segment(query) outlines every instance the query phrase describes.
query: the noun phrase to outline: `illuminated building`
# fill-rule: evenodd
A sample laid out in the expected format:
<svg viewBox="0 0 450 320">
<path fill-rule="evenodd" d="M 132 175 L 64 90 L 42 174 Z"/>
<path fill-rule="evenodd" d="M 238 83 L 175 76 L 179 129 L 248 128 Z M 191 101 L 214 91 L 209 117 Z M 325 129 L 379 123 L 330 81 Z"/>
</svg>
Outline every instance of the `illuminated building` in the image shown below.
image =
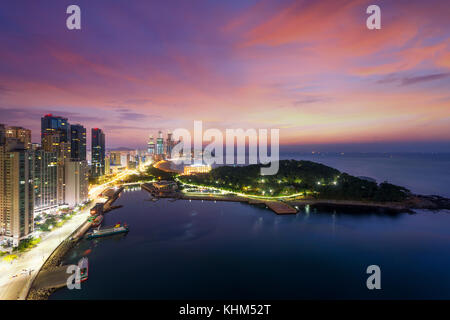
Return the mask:
<svg viewBox="0 0 450 320">
<path fill-rule="evenodd" d="M 82 161 L 86 160 L 86 128 L 80 124 L 70 125 L 71 137 L 71 159 L 73 160 L 77 160 Z"/>
<path fill-rule="evenodd" d="M 159 155 L 163 155 L 164 153 L 164 141 L 163 136 L 161 131 L 158 132 L 158 137 L 156 143 L 156 154 Z"/>
<path fill-rule="evenodd" d="M 84 203 L 88 198 L 88 167 L 86 161 L 82 161 L 66 160 L 65 167 L 65 203 L 72 207 L 78 204 Z"/>
<path fill-rule="evenodd" d="M 33 157 L 32 152 L 24 147 L 24 144 L 17 139 L 3 140 L 0 146 L 0 237 L 13 246 L 18 246 L 20 241 L 29 237 L 34 232 L 34 216 L 33 212 L 34 208 L 33 163 Z"/>
<path fill-rule="evenodd" d="M 92 141 L 91 145 L 92 153 L 92 176 L 95 177 L 103 176 L 105 173 L 105 136 L 102 130 L 98 128 L 92 128 L 91 133 L 91 137 Z"/>
<path fill-rule="evenodd" d="M 184 175 L 188 175 L 202 173 L 207 173 L 211 171 L 211 166 L 209 165 L 193 165 L 189 166 L 185 166 L 184 169 Z"/>
<path fill-rule="evenodd" d="M 51 115 L 53 114 L 45 114 L 41 119 L 41 140 L 43 140 L 45 136 L 50 135 L 55 133 L 59 133 L 60 137 L 60 142 L 70 142 L 70 126 L 67 118 L 56 116 Z"/>
<path fill-rule="evenodd" d="M 110 164 L 116 166 L 121 166 L 121 152 L 119 151 L 111 151 L 110 154 Z"/>
<path fill-rule="evenodd" d="M 166 156 L 169 158 L 171 158 L 172 151 L 174 144 L 173 137 L 172 139 L 173 135 L 171 132 L 168 132 L 166 143 Z"/>
<path fill-rule="evenodd" d="M 155 189 L 160 192 L 164 192 L 173 191 L 177 189 L 178 187 L 176 183 L 177 182 L 169 181 L 160 181 L 156 182 L 153 182 L 152 184 Z"/>
<path fill-rule="evenodd" d="M 5 144 L 6 138 L 6 130 L 4 124 L 0 124 L 0 145 L 1 145 Z"/>
<path fill-rule="evenodd" d="M 12 126 L 6 129 L 6 135 L 5 133 L 6 138 L 14 138 L 23 143 L 26 149 L 30 149 L 31 147 L 31 130 L 20 127 Z"/>
<path fill-rule="evenodd" d="M 41 119 L 41 141 L 42 147 L 45 151 L 57 153 L 58 162 L 57 167 L 57 174 L 58 180 L 57 184 L 58 204 L 61 205 L 65 203 L 65 169 L 64 167 L 66 159 L 70 159 L 71 157 L 70 125 L 67 118 L 51 115 L 53 114 L 46 114 Z"/>
<path fill-rule="evenodd" d="M 110 169 L 111 161 L 111 160 L 109 155 L 108 154 L 105 158 L 105 174 L 108 175 L 111 173 L 111 167 Z"/>
<path fill-rule="evenodd" d="M 148 153 L 151 157 L 152 156 L 155 154 L 155 146 L 154 139 L 152 135 L 150 135 L 148 145 Z"/>
<path fill-rule="evenodd" d="M 34 213 L 37 214 L 49 210 L 55 210 L 58 206 L 58 164 L 57 153 L 53 152 L 48 152 L 41 148 L 39 148 L 34 150 Z"/>
</svg>

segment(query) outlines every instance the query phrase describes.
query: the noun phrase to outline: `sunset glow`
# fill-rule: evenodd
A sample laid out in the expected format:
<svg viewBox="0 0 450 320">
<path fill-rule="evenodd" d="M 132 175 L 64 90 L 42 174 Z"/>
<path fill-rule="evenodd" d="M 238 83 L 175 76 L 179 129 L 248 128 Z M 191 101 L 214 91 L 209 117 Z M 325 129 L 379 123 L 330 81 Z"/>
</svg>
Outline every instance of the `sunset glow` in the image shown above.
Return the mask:
<svg viewBox="0 0 450 320">
<path fill-rule="evenodd" d="M 14 121 L 32 130 L 34 141 L 39 141 L 39 118 L 46 113 L 54 113 L 91 127 L 101 126 L 107 134 L 108 146 L 144 146 L 149 133 L 181 127 L 191 128 L 194 120 L 202 120 L 206 126 L 220 128 L 280 128 L 280 143 L 287 144 L 426 142 L 449 142 L 450 138 L 450 6 L 447 0 L 415 1 L 376 1 L 382 9 L 382 30 L 367 30 L 365 23 L 367 16 L 365 10 L 371 1 L 355 0 L 337 1 L 188 1 L 184 2 L 150 1 L 117 2 L 105 1 L 76 1 L 83 9 L 83 29 L 74 33 L 65 28 L 65 2 L 29 1 L 30 10 L 22 11 L 23 5 L 11 0 L 2 4 L 0 12 L 0 116 L 14 126 Z"/>
</svg>

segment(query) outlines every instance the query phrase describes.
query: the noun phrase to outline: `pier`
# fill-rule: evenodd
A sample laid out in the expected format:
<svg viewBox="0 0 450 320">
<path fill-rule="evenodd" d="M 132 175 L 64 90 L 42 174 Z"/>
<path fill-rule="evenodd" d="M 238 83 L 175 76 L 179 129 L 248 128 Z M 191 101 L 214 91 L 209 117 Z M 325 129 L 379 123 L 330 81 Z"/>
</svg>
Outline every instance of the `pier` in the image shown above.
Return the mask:
<svg viewBox="0 0 450 320">
<path fill-rule="evenodd" d="M 281 201 L 265 201 L 266 206 L 279 215 L 292 214 L 296 214 L 297 212 L 297 210 L 293 207 L 286 203 Z"/>
<path fill-rule="evenodd" d="M 121 193 L 124 189 L 124 187 L 120 187 L 116 190 L 117 189 L 108 189 L 103 192 L 104 195 L 108 197 L 108 199 L 104 204 L 103 209 L 103 213 L 105 213 L 114 209 L 117 208 L 122 207 L 120 206 L 113 206 L 113 204 L 117 199 L 120 195 Z"/>
</svg>

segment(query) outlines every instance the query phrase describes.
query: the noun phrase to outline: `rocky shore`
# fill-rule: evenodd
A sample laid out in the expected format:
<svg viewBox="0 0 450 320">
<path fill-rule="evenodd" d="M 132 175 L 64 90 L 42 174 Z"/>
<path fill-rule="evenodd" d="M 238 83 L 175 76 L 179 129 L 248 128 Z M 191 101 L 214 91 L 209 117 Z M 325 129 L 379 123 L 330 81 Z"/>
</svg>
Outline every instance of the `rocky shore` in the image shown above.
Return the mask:
<svg viewBox="0 0 450 320">
<path fill-rule="evenodd" d="M 368 210 L 374 210 L 378 212 L 394 213 L 405 212 L 413 212 L 414 209 L 441 210 L 450 210 L 450 199 L 434 195 L 430 196 L 418 195 L 412 195 L 404 201 L 398 202 L 376 202 L 370 201 L 348 200 L 320 199 L 311 198 L 299 199 L 292 199 L 286 198 L 280 200 L 292 206 L 303 207 L 307 205 L 335 209 Z M 232 194 L 222 195 L 224 194 L 189 194 L 178 192 L 159 195 L 156 197 L 192 200 L 221 201 L 242 202 L 246 202 L 250 204 L 256 204 L 265 202 L 266 200 L 262 198 L 260 199 L 252 197 L 239 196 Z"/>
<path fill-rule="evenodd" d="M 405 207 L 409 207 L 411 209 L 419 209 L 440 210 L 450 210 L 450 199 L 443 197 L 435 195 L 426 196 L 422 195 L 414 195 L 407 199 L 404 203 Z"/>
<path fill-rule="evenodd" d="M 413 212 L 414 209 L 441 210 L 450 210 L 450 199 L 445 198 L 438 196 L 433 196 L 413 195 L 404 201 L 398 202 L 372 202 L 368 201 L 346 200 L 320 199 L 290 200 L 285 202 L 295 206 L 303 206 L 308 205 L 321 207 L 325 207 L 333 209 L 343 209 L 347 208 L 352 209 L 375 210 L 379 212 Z"/>
</svg>

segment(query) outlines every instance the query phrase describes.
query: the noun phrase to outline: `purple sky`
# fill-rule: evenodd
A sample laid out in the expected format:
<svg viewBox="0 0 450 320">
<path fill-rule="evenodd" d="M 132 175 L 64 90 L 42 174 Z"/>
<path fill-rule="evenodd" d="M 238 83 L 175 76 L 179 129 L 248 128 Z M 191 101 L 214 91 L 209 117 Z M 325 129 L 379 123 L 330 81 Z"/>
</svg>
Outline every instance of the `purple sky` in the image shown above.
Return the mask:
<svg viewBox="0 0 450 320">
<path fill-rule="evenodd" d="M 105 130 L 108 147 L 144 147 L 149 134 L 181 127 L 191 129 L 195 120 L 203 120 L 205 127 L 224 128 L 280 128 L 280 143 L 290 145 L 304 145 L 306 149 L 337 149 L 357 151 L 431 151 L 450 152 L 450 4 L 449 0 L 409 1 L 368 1 L 358 0 L 336 1 L 111 1 L 101 0 L 79 1 L 9 1 L 2 3 L 0 11 L 0 122 L 10 125 L 21 125 L 33 130 L 33 140 L 39 142 L 40 117 L 46 113 L 67 116 L 70 122 L 83 124 L 88 128 L 99 127 Z M 80 5 L 82 15 L 82 30 L 69 31 L 66 27 L 66 7 L 71 4 Z M 366 6 L 375 3 L 382 8 L 382 30 L 366 29 Z"/>
</svg>

